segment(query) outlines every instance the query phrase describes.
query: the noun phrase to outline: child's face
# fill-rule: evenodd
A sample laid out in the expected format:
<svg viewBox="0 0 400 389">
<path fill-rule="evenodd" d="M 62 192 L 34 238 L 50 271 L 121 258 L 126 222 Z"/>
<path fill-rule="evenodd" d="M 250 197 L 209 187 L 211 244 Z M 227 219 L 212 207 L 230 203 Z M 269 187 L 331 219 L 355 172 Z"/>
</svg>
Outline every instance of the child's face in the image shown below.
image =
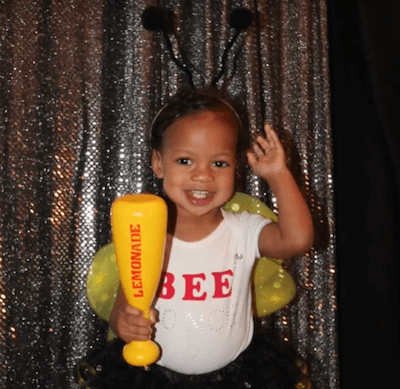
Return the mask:
<svg viewBox="0 0 400 389">
<path fill-rule="evenodd" d="M 221 112 L 206 111 L 189 115 L 178 119 L 165 130 L 161 151 L 153 151 L 152 167 L 157 177 L 163 179 L 164 190 L 169 199 L 177 205 L 177 216 L 203 216 L 215 212 L 219 212 L 219 207 L 229 200 L 234 191 L 236 158 L 235 154 L 236 148 L 236 137 L 234 123 L 229 113 Z"/>
</svg>

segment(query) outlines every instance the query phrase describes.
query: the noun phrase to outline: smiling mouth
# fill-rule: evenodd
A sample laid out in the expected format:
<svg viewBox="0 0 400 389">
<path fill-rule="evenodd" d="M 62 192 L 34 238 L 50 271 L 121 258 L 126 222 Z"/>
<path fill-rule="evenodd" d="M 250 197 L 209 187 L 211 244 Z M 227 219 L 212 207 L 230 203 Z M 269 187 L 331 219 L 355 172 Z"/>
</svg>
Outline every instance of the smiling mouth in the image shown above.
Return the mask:
<svg viewBox="0 0 400 389">
<path fill-rule="evenodd" d="M 190 193 L 194 198 L 199 199 L 204 199 L 211 194 L 210 192 L 206 191 L 190 191 Z"/>
<path fill-rule="evenodd" d="M 188 193 L 188 197 L 191 202 L 197 205 L 206 205 L 211 202 L 214 196 L 213 192 L 198 190 L 193 190 L 186 192 Z"/>
</svg>

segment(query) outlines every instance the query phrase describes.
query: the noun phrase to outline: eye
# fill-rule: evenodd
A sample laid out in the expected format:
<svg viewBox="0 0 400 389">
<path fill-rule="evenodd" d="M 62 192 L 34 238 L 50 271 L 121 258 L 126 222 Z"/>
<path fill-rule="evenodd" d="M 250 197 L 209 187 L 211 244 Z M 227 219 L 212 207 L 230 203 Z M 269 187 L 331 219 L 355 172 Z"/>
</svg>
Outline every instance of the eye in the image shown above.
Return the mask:
<svg viewBox="0 0 400 389">
<path fill-rule="evenodd" d="M 227 162 L 223 161 L 217 161 L 212 164 L 216 167 L 227 167 L 230 165 Z"/>
<path fill-rule="evenodd" d="M 177 161 L 177 163 L 183 165 L 188 165 L 186 166 L 192 165 L 192 161 L 188 158 L 179 158 Z"/>
</svg>

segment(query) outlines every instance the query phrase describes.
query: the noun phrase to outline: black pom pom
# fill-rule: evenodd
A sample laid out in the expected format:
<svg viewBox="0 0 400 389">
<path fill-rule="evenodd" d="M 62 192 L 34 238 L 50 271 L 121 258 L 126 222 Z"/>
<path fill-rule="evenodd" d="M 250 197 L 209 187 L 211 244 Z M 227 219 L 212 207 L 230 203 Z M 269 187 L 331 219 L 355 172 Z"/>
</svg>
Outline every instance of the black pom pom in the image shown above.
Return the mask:
<svg viewBox="0 0 400 389">
<path fill-rule="evenodd" d="M 162 10 L 154 6 L 150 6 L 152 7 L 148 7 L 143 11 L 142 16 L 142 24 L 145 29 L 152 31 L 162 31 L 164 28 L 164 14 Z"/>
<path fill-rule="evenodd" d="M 230 16 L 230 18 L 229 22 L 230 26 L 239 31 L 241 30 L 245 30 L 248 28 L 252 21 L 253 16 L 251 11 L 245 8 L 238 8 L 240 9 L 235 9 Z"/>
</svg>

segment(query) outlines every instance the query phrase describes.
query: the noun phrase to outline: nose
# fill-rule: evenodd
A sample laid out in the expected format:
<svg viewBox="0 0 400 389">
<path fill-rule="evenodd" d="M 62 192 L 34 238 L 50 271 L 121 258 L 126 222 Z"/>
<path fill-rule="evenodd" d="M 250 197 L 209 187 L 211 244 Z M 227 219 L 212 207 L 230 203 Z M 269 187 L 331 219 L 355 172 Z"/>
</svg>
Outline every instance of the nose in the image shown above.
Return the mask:
<svg viewBox="0 0 400 389">
<path fill-rule="evenodd" d="M 192 180 L 194 181 L 205 182 L 209 182 L 214 180 L 214 173 L 212 169 L 212 167 L 203 165 L 205 166 L 197 166 L 192 172 Z"/>
</svg>

